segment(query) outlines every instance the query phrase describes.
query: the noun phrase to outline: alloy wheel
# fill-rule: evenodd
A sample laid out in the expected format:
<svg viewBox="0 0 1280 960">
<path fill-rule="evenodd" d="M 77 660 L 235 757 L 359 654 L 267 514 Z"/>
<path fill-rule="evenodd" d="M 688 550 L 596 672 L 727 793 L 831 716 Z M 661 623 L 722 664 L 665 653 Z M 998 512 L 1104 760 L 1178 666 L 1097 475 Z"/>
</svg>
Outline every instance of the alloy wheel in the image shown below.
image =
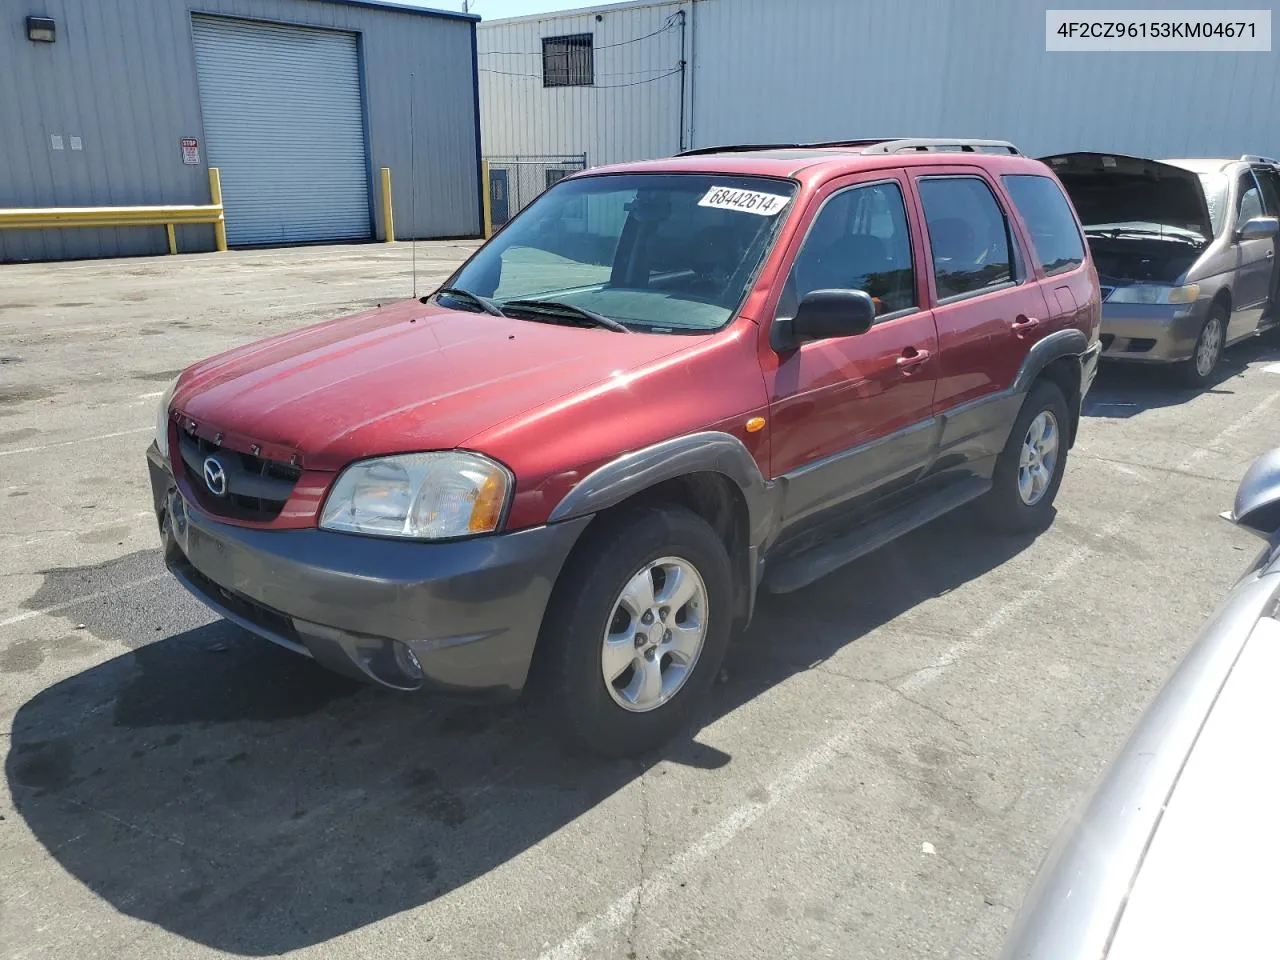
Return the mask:
<svg viewBox="0 0 1280 960">
<path fill-rule="evenodd" d="M 648 712 L 668 702 L 683 686 L 692 673 L 704 643 L 707 628 L 708 592 L 700 574 L 688 560 L 665 556 L 646 565 L 629 580 L 615 600 L 603 638 L 601 665 L 603 680 L 615 704 L 630 712 Z"/>
<path fill-rule="evenodd" d="M 1031 422 L 1022 442 L 1019 461 L 1017 483 L 1020 499 L 1028 506 L 1034 506 L 1043 498 L 1052 481 L 1058 458 L 1060 433 L 1058 423 L 1053 413 L 1043 409 Z"/>
</svg>

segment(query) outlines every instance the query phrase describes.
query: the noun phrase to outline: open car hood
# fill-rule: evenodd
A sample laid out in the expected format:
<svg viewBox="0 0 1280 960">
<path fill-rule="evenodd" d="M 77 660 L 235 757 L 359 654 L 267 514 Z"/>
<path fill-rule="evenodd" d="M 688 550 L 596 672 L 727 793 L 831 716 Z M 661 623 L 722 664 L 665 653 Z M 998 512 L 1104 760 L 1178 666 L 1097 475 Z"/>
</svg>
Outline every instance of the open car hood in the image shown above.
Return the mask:
<svg viewBox="0 0 1280 960">
<path fill-rule="evenodd" d="M 1115 154 L 1073 152 L 1038 158 L 1052 169 L 1065 188 L 1086 228 L 1108 224 L 1141 223 L 1158 224 L 1196 232 L 1209 241 L 1213 236 L 1210 214 L 1201 183 L 1197 173 L 1169 163 Z"/>
</svg>

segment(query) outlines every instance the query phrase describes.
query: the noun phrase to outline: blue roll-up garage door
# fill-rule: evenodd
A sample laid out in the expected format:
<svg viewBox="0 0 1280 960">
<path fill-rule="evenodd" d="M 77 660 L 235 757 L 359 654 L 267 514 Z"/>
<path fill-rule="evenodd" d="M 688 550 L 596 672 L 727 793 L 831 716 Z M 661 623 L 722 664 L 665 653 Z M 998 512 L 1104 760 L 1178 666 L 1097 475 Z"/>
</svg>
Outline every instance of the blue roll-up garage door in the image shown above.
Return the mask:
<svg viewBox="0 0 1280 960">
<path fill-rule="evenodd" d="M 357 42 L 355 34 L 194 15 L 193 32 L 208 163 L 220 169 L 229 243 L 247 245 L 369 238 L 371 221 Z"/>
</svg>

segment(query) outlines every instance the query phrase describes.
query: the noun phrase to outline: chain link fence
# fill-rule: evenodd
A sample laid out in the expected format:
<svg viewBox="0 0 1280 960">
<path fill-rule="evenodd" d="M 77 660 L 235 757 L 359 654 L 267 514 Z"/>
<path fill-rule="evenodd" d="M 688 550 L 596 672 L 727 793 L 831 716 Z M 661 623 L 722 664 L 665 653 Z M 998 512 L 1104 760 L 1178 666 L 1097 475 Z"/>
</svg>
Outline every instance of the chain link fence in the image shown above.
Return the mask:
<svg viewBox="0 0 1280 960">
<path fill-rule="evenodd" d="M 570 155 L 529 155 L 488 157 L 489 169 L 489 185 L 492 221 L 494 228 L 502 226 L 544 191 L 561 179 L 586 167 L 587 155 L 583 153 Z"/>
</svg>

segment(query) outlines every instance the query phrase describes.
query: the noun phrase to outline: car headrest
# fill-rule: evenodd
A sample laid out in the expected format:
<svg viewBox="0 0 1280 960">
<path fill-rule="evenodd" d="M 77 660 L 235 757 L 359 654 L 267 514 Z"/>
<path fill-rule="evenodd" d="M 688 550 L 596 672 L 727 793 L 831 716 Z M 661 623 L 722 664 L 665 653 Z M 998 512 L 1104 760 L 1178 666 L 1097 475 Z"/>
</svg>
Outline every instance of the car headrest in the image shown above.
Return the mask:
<svg viewBox="0 0 1280 960">
<path fill-rule="evenodd" d="M 976 236 L 970 224 L 959 218 L 943 218 L 928 223 L 929 235 L 935 259 L 947 259 L 963 263 L 972 262 L 976 256 Z"/>
</svg>

